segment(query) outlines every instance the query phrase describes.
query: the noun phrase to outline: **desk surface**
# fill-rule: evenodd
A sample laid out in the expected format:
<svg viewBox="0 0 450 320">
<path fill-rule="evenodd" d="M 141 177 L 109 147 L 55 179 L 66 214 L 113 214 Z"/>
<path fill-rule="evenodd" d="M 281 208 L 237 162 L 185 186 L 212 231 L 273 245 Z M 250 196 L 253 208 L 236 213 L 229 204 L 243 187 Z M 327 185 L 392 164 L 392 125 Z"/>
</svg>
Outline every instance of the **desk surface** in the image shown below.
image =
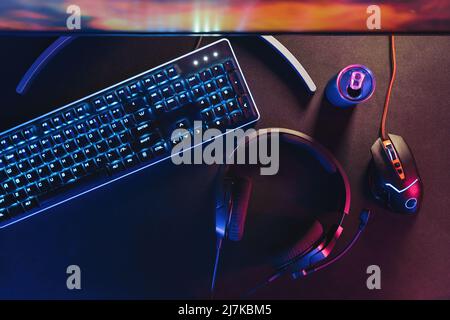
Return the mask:
<svg viewBox="0 0 450 320">
<path fill-rule="evenodd" d="M 425 187 L 425 196 L 421 212 L 415 218 L 391 213 L 374 202 L 367 193 L 366 171 L 370 158 L 370 147 L 377 135 L 378 125 L 390 73 L 388 39 L 384 36 L 278 36 L 279 40 L 287 46 L 306 68 L 319 88 L 315 96 L 309 96 L 290 68 L 269 48 L 256 38 L 244 37 L 230 39 L 262 115 L 258 128 L 279 126 L 307 132 L 333 151 L 348 173 L 353 191 L 352 214 L 346 223 L 341 248 L 351 238 L 358 223 L 358 211 L 364 207 L 371 207 L 374 213 L 362 238 L 344 259 L 325 270 L 297 282 L 286 277 L 256 293 L 255 298 L 314 299 L 319 298 L 370 298 L 379 299 L 450 298 L 450 219 L 447 215 L 450 202 L 447 184 L 450 180 L 448 143 L 450 116 L 448 110 L 450 74 L 450 36 L 401 36 L 397 38 L 398 71 L 389 118 L 390 132 L 403 135 L 414 152 Z M 166 163 L 74 201 L 0 231 L 0 298 L 207 298 L 214 253 L 214 178 L 218 168 L 214 166 L 176 166 Z M 79 38 L 50 63 L 24 98 L 15 94 L 15 87 L 23 73 L 44 48 L 52 42 L 51 38 L 2 37 L 0 55 L 2 103 L 0 130 L 5 129 L 180 55 L 191 49 L 196 41 L 192 38 Z M 294 221 L 304 214 L 321 211 L 312 202 L 333 202 L 333 196 L 316 193 L 321 184 L 302 176 L 303 166 L 293 169 L 286 167 L 276 179 L 255 178 L 256 184 L 250 209 L 246 237 L 240 244 L 226 243 L 218 283 L 218 297 L 236 297 L 270 273 L 270 249 L 282 234 L 297 234 L 299 230 L 283 229 L 282 223 L 273 227 L 270 221 L 282 217 L 287 221 Z M 370 101 L 353 110 L 335 110 L 324 101 L 323 92 L 327 81 L 341 68 L 354 62 L 370 66 L 377 78 L 377 91 Z M 66 290 L 66 266 L 78 264 L 82 271 L 82 291 Z M 366 268 L 373 263 L 381 268 L 381 290 L 368 290 Z M 306 159 L 304 166 L 315 166 Z"/>
</svg>

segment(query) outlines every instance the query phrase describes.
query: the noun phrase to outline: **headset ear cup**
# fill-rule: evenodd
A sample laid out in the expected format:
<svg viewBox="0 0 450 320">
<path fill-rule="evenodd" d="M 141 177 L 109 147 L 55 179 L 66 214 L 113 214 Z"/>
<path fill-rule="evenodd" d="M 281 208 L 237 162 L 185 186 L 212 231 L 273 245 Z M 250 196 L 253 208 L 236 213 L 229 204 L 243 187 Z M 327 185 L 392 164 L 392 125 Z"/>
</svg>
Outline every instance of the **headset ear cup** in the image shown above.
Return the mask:
<svg viewBox="0 0 450 320">
<path fill-rule="evenodd" d="M 240 241 L 243 237 L 248 208 L 249 203 L 252 189 L 252 182 L 251 178 L 245 177 L 239 177 L 234 180 L 232 188 L 232 206 L 230 220 L 228 230 L 228 239 L 235 241 Z"/>
<path fill-rule="evenodd" d="M 297 257 L 301 256 L 303 254 L 308 250 L 322 237 L 323 233 L 323 227 L 319 221 L 315 220 L 311 226 L 300 240 L 297 241 L 293 246 L 280 256 L 278 260 L 280 267 L 286 264 Z"/>
</svg>

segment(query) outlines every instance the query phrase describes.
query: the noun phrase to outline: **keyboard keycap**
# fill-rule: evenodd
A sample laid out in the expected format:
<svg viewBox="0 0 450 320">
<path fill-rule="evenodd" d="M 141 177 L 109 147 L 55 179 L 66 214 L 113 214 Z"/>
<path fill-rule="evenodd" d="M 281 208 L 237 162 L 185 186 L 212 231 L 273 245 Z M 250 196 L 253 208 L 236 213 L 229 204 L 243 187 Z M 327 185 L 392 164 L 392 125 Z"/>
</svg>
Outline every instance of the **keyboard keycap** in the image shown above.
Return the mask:
<svg viewBox="0 0 450 320">
<path fill-rule="evenodd" d="M 31 152 L 29 148 L 27 147 L 29 146 L 24 146 L 26 147 L 22 147 L 18 149 L 17 150 L 17 154 L 19 158 L 24 159 L 31 155 Z"/>
<path fill-rule="evenodd" d="M 239 95 L 244 94 L 245 92 L 238 75 L 236 72 L 234 72 L 229 74 L 229 79 L 232 87 L 235 92 Z"/>
<path fill-rule="evenodd" d="M 120 120 L 118 120 L 116 121 L 111 124 L 111 128 L 115 133 L 119 133 L 125 130 L 125 127 Z"/>
<path fill-rule="evenodd" d="M 37 137 L 37 128 L 33 126 L 34 127 L 30 127 L 24 130 L 23 131 L 23 136 L 26 138 L 24 139 L 30 140 Z M 54 119 L 53 122 L 54 123 L 55 123 Z"/>
<path fill-rule="evenodd" d="M 159 91 L 154 91 L 150 93 L 149 96 L 150 101 L 152 104 L 156 104 L 162 100 L 162 96 Z"/>
<path fill-rule="evenodd" d="M 14 196 L 11 194 L 7 194 L 9 195 L 0 196 L 0 208 L 6 208 L 8 207 L 15 202 Z"/>
<path fill-rule="evenodd" d="M 65 140 L 65 138 L 63 134 L 61 133 L 56 133 L 51 136 L 54 142 L 57 144 L 63 143 Z"/>
<path fill-rule="evenodd" d="M 14 191 L 16 187 L 14 181 L 12 180 L 7 180 L 9 181 L 4 181 L 2 184 L 2 188 L 5 193 L 9 193 Z"/>
<path fill-rule="evenodd" d="M 201 109 L 203 109 L 209 107 L 211 104 L 208 98 L 203 98 L 199 100 L 196 103 L 197 106 Z"/>
<path fill-rule="evenodd" d="M 54 189 L 59 187 L 62 183 L 62 182 L 61 178 L 59 174 L 55 174 L 48 178 L 48 182 L 49 182 L 51 188 Z"/>
<path fill-rule="evenodd" d="M 11 140 L 15 145 L 19 145 L 24 143 L 25 141 L 25 139 L 22 132 L 21 132 L 11 135 Z"/>
<path fill-rule="evenodd" d="M 168 109 L 171 110 L 175 109 L 179 106 L 176 99 L 175 98 L 171 98 L 167 100 L 166 99 L 166 104 Z"/>
<path fill-rule="evenodd" d="M 0 222 L 6 221 L 8 218 L 8 212 L 6 208 L 0 208 Z"/>
<path fill-rule="evenodd" d="M 76 143 L 74 143 L 76 142 L 72 140 L 67 142 L 64 145 L 64 147 L 68 153 L 71 153 L 78 149 L 78 147 Z"/>
<path fill-rule="evenodd" d="M 36 183 L 35 183 L 33 184 L 28 185 L 25 189 L 28 195 L 33 196 L 39 195 L 40 191 Z"/>
<path fill-rule="evenodd" d="M 111 106 L 112 105 L 116 104 L 117 102 L 118 104 L 118 99 L 114 92 L 110 93 L 105 96 L 106 103 Z"/>
<path fill-rule="evenodd" d="M 239 104 L 244 115 L 247 118 L 254 116 L 255 114 L 252 108 L 251 107 L 250 100 L 247 95 L 246 97 L 245 95 L 238 98 Z"/>
<path fill-rule="evenodd" d="M 70 127 L 66 129 L 65 128 L 64 133 L 68 140 L 69 139 L 76 137 L 77 133 L 78 132 L 76 132 L 74 127 Z M 42 144 L 42 139 L 41 142 Z"/>
<path fill-rule="evenodd" d="M 229 60 L 224 63 L 224 67 L 227 72 L 230 72 L 235 70 L 235 66 L 233 62 L 230 60 Z"/>
<path fill-rule="evenodd" d="M 131 168 L 138 165 L 139 163 L 138 157 L 135 155 L 132 156 L 127 158 L 123 161 L 125 165 L 125 167 L 130 168 Z"/>
<path fill-rule="evenodd" d="M 92 102 L 93 105 L 96 110 L 96 111 L 100 111 L 106 108 L 107 106 L 105 99 L 102 97 L 97 97 L 99 98 L 95 98 Z"/>
<path fill-rule="evenodd" d="M 48 166 L 53 173 L 57 173 L 62 170 L 62 166 L 60 162 L 60 161 L 56 160 L 58 161 L 55 161 L 49 164 Z"/>
<path fill-rule="evenodd" d="M 152 115 L 149 109 L 144 109 L 135 113 L 134 116 L 135 119 L 137 124 L 142 124 L 140 123 L 144 122 L 148 121 L 152 119 Z"/>
<path fill-rule="evenodd" d="M 8 179 L 8 176 L 4 169 L 0 169 L 0 181 L 4 181 L 4 180 Z"/>
<path fill-rule="evenodd" d="M 51 121 L 49 120 L 47 121 L 45 121 L 40 124 L 41 129 L 45 135 L 46 134 L 50 132 L 50 131 L 54 129 L 54 127 Z"/>
<path fill-rule="evenodd" d="M 158 115 L 162 115 L 165 111 L 165 106 L 161 103 L 155 105 L 153 111 L 154 109 L 154 113 Z"/>
<path fill-rule="evenodd" d="M 220 75 L 224 74 L 224 71 L 221 65 L 216 65 L 211 68 L 211 70 L 214 76 L 216 76 L 216 77 Z"/>
<path fill-rule="evenodd" d="M 5 151 L 6 150 L 11 149 L 13 144 L 10 138 L 11 137 L 5 137 L 0 140 L 0 146 L 1 150 Z"/>
<path fill-rule="evenodd" d="M 45 178 L 49 176 L 51 173 L 51 172 L 48 166 L 46 165 L 39 167 L 37 170 L 38 173 L 41 178 Z"/>
<path fill-rule="evenodd" d="M 37 170 L 33 170 L 28 172 L 25 174 L 25 176 L 29 182 L 35 182 L 40 178 L 38 174 Z"/>
<path fill-rule="evenodd" d="M 124 164 L 121 161 L 117 161 L 109 166 L 108 169 L 111 175 L 117 174 L 124 170 L 125 168 Z"/>
<path fill-rule="evenodd" d="M 156 83 L 152 75 L 149 76 L 144 78 L 142 81 L 144 88 L 148 89 L 147 90 L 152 88 L 156 86 Z"/>
<path fill-rule="evenodd" d="M 167 69 L 167 74 L 170 79 L 173 79 L 177 77 L 178 75 L 178 73 L 175 67 L 171 67 Z"/>
<path fill-rule="evenodd" d="M 91 159 L 89 160 L 83 164 L 84 167 L 87 173 L 92 173 L 96 171 L 97 169 L 97 165 L 94 159 Z"/>
<path fill-rule="evenodd" d="M 19 204 L 16 204 L 8 208 L 8 215 L 13 217 L 14 216 L 18 215 L 24 212 L 24 208 Z"/>
<path fill-rule="evenodd" d="M 22 176 L 18 176 L 13 179 L 15 184 L 18 188 L 25 186 L 28 182 L 23 174 Z"/>
<path fill-rule="evenodd" d="M 119 160 L 120 158 L 120 156 L 117 150 L 111 150 L 107 152 L 106 155 L 109 162 L 113 162 Z"/>
<path fill-rule="evenodd" d="M 192 89 L 192 93 L 194 97 L 194 99 L 197 99 L 195 100 L 202 98 L 206 93 L 202 86 L 198 86 Z"/>
<path fill-rule="evenodd" d="M 209 122 L 214 119 L 214 115 L 212 111 L 208 109 L 206 109 L 201 112 L 201 113 L 203 121 L 208 122 Z"/>
<path fill-rule="evenodd" d="M 140 161 L 145 162 L 151 160 L 153 157 L 150 149 L 145 150 L 141 151 L 138 154 Z"/>
<path fill-rule="evenodd" d="M 123 124 L 124 124 L 126 128 L 129 128 L 133 127 L 136 123 L 135 117 L 132 115 L 127 115 L 127 116 L 123 118 Z"/>
<path fill-rule="evenodd" d="M 146 101 L 144 97 L 139 97 L 129 101 L 126 105 L 125 103 L 125 111 L 128 113 L 132 113 L 137 111 L 143 108 L 147 105 Z"/>
<path fill-rule="evenodd" d="M 108 110 L 107 112 L 105 112 L 101 114 L 100 114 L 99 118 L 101 122 L 101 123 L 106 124 L 107 124 L 111 121 L 112 117 L 110 113 L 109 112 Z"/>
<path fill-rule="evenodd" d="M 75 177 L 71 171 L 71 170 L 68 169 L 61 172 L 61 178 L 64 184 L 68 183 L 72 180 L 76 178 Z"/>
<path fill-rule="evenodd" d="M 163 143 L 158 143 L 160 144 L 155 145 L 152 149 L 154 155 L 157 156 L 161 156 L 165 155 L 166 151 L 166 149 Z"/>
<path fill-rule="evenodd" d="M 220 77 L 216 79 L 216 84 L 219 89 L 221 89 L 227 86 L 228 84 L 228 83 L 225 77 L 223 76 Z"/>
<path fill-rule="evenodd" d="M 95 146 L 99 153 L 103 153 L 107 151 L 108 150 L 108 146 L 106 141 L 101 141 L 96 144 L 95 145 Z"/>
<path fill-rule="evenodd" d="M 27 200 L 22 203 L 23 208 L 25 211 L 29 211 L 34 209 L 38 207 L 39 205 L 39 204 L 36 198 L 34 197 Z"/>
<path fill-rule="evenodd" d="M 71 123 L 76 117 L 75 111 L 72 109 L 65 111 L 63 115 L 66 122 Z"/>
<path fill-rule="evenodd" d="M 226 88 L 221 91 L 221 95 L 224 100 L 228 100 L 234 98 L 235 94 L 234 96 L 234 93 L 229 89 Z"/>
<path fill-rule="evenodd" d="M 107 141 L 109 148 L 113 148 L 118 147 L 121 143 L 118 137 L 117 136 L 113 136 L 109 138 L 108 137 Z"/>
<path fill-rule="evenodd" d="M 162 84 L 168 81 L 168 79 L 167 74 L 163 71 L 159 71 L 161 72 L 157 72 L 154 76 L 155 80 L 158 84 Z"/>
<path fill-rule="evenodd" d="M 75 113 L 76 117 L 80 118 L 80 119 L 85 117 L 87 116 L 91 113 L 91 109 L 89 105 L 90 104 L 85 103 L 80 105 L 79 104 L 76 108 L 75 106 Z"/>
<path fill-rule="evenodd" d="M 203 82 L 205 82 L 211 79 L 212 78 L 212 74 L 209 70 L 205 70 L 201 72 L 200 73 L 200 77 Z"/>
<path fill-rule="evenodd" d="M 4 156 L 4 159 L 7 164 L 15 164 L 19 159 L 19 157 L 17 153 L 15 152 L 13 152 Z"/>
<path fill-rule="evenodd" d="M 151 122 L 148 122 L 131 129 L 131 134 L 136 137 L 141 136 L 147 135 L 152 133 L 153 129 Z"/>
<path fill-rule="evenodd" d="M 55 157 L 52 151 L 53 150 L 48 150 L 46 151 L 45 151 L 41 153 L 41 157 L 43 161 L 48 163 L 49 162 L 55 159 Z"/>
<path fill-rule="evenodd" d="M 51 189 L 50 184 L 48 180 L 49 179 L 41 179 L 38 183 L 37 181 L 37 185 L 41 193 L 45 194 L 46 193 Z"/>
<path fill-rule="evenodd" d="M 21 201 L 27 198 L 28 196 L 25 190 L 25 189 L 21 188 L 23 189 L 20 189 L 14 192 L 13 195 L 16 201 Z"/>
<path fill-rule="evenodd" d="M 219 105 L 213 108 L 214 113 L 217 117 L 221 117 L 225 115 L 226 113 L 226 111 L 224 107 L 222 106 L 224 105 Z"/>
<path fill-rule="evenodd" d="M 117 96 L 121 99 L 119 100 L 125 101 L 131 97 L 131 93 L 129 91 L 127 87 L 124 87 L 116 91 Z"/>
<path fill-rule="evenodd" d="M 9 178 L 13 178 L 20 173 L 20 171 L 17 165 L 13 164 L 11 166 L 7 167 L 4 171 Z"/>
<path fill-rule="evenodd" d="M 108 126 L 104 126 L 99 129 L 99 132 L 102 137 L 106 139 L 107 138 L 111 137 L 113 134 L 113 133 L 112 129 Z"/>
<path fill-rule="evenodd" d="M 147 149 L 151 147 L 154 143 L 155 141 L 155 137 L 152 137 L 152 135 L 137 139 L 133 144 L 133 149 L 137 152 L 139 152 L 145 149 Z"/>
<path fill-rule="evenodd" d="M 186 93 L 182 93 L 177 96 L 179 104 L 181 105 L 185 105 L 191 102 L 190 98 L 189 97 Z"/>
<path fill-rule="evenodd" d="M 179 93 L 184 91 L 185 90 L 184 85 L 182 81 L 177 81 L 173 83 L 173 87 L 176 93 Z"/>
<path fill-rule="evenodd" d="M 191 88 L 198 85 L 199 83 L 200 85 L 200 81 L 197 75 L 195 75 L 188 77 L 187 80 L 188 83 Z"/>
<path fill-rule="evenodd" d="M 83 151 L 79 150 L 81 151 L 78 151 L 72 154 L 72 157 L 75 162 L 76 163 L 80 163 L 86 160 L 86 157 Z"/>
<path fill-rule="evenodd" d="M 95 147 L 94 146 L 90 146 L 86 148 L 85 147 L 84 152 L 86 157 L 88 158 L 92 158 L 96 156 L 97 156 L 98 153 Z"/>
<path fill-rule="evenodd" d="M 175 93 L 175 91 L 171 88 L 173 87 L 168 86 L 161 88 L 161 92 L 164 98 L 168 98 L 173 96 Z"/>
<path fill-rule="evenodd" d="M 244 119 L 241 112 L 240 111 L 236 111 L 238 112 L 235 112 L 230 115 L 230 119 L 231 123 L 235 126 L 239 126 L 240 124 Z"/>
<path fill-rule="evenodd" d="M 64 168 L 70 168 L 74 163 L 74 162 L 71 156 L 69 156 L 71 155 L 67 156 L 61 159 L 61 164 L 62 164 Z"/>
<path fill-rule="evenodd" d="M 83 176 L 86 173 L 84 168 L 83 165 L 79 164 L 77 165 L 72 168 L 72 172 L 74 176 L 78 178 Z"/>
<path fill-rule="evenodd" d="M 31 157 L 29 161 L 31 166 L 35 168 L 43 164 L 42 157 L 41 159 L 40 155 L 36 155 L 32 157 Z"/>
<path fill-rule="evenodd" d="M 205 83 L 204 87 L 207 93 L 211 93 L 215 91 L 217 89 L 213 81 L 212 81 Z"/>
</svg>

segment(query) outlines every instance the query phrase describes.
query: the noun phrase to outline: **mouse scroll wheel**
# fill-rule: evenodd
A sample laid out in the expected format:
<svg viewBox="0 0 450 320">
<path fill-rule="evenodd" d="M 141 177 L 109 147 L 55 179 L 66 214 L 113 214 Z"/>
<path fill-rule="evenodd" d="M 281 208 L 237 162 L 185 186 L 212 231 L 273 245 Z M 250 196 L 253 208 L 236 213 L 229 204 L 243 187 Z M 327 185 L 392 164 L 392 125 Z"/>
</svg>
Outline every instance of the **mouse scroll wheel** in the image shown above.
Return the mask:
<svg viewBox="0 0 450 320">
<path fill-rule="evenodd" d="M 397 160 L 397 156 L 395 150 L 392 145 L 393 144 L 388 144 L 386 147 L 387 152 L 391 161 Z"/>
</svg>

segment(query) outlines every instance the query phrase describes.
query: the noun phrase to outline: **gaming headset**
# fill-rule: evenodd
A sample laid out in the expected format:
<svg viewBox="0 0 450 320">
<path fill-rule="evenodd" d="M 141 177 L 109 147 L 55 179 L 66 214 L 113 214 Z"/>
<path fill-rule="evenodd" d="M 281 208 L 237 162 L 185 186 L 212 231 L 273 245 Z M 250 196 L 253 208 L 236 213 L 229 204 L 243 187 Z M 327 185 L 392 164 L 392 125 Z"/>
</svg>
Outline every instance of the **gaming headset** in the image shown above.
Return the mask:
<svg viewBox="0 0 450 320">
<path fill-rule="evenodd" d="M 293 130 L 281 128 L 261 129 L 248 137 L 245 142 L 239 144 L 229 157 L 233 157 L 238 148 L 245 148 L 253 140 L 268 137 L 275 133 L 279 135 L 280 143 L 284 143 L 307 150 L 313 157 L 319 161 L 324 169 L 331 175 L 337 175 L 341 178 L 345 191 L 345 196 L 343 208 L 339 209 L 340 215 L 340 220 L 324 233 L 323 226 L 316 219 L 298 241 L 281 256 L 282 261 L 276 272 L 252 291 L 273 281 L 288 271 L 294 279 L 304 276 L 321 269 L 336 261 L 350 249 L 359 237 L 367 222 L 370 214 L 369 210 L 363 210 L 360 215 L 360 225 L 358 231 L 348 246 L 339 254 L 327 262 L 323 262 L 330 254 L 342 233 L 344 218 L 350 213 L 351 191 L 349 181 L 341 165 L 332 154 L 306 134 Z M 221 170 L 216 202 L 216 223 L 217 251 L 211 286 L 211 293 L 214 292 L 217 269 L 223 240 L 240 241 L 244 234 L 247 211 L 251 196 L 252 184 L 251 178 L 239 175 L 232 169 L 233 165 L 224 165 Z"/>
</svg>

